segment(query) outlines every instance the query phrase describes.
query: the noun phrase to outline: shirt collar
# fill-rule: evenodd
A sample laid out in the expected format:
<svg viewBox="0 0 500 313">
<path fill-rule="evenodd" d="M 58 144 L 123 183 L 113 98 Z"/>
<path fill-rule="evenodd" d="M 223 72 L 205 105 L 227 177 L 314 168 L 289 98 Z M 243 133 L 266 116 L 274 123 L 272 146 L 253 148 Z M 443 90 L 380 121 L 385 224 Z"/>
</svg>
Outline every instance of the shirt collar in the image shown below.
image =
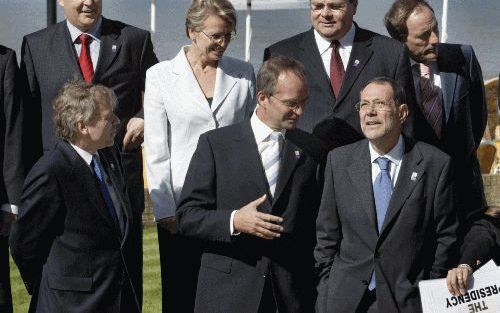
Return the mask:
<svg viewBox="0 0 500 313">
<path fill-rule="evenodd" d="M 86 164 L 90 166 L 92 159 L 93 155 L 92 154 L 77 146 L 72 143 L 69 143 L 82 158 L 86 163 Z"/>
<path fill-rule="evenodd" d="M 86 33 L 90 36 L 95 40 L 100 41 L 101 33 L 102 17 L 99 17 L 99 18 L 95 25 L 85 33 Z M 68 19 L 66 19 L 66 23 L 71 36 L 72 42 L 74 43 L 77 39 L 83 32 L 75 26 L 74 25 L 70 23 Z"/>
<path fill-rule="evenodd" d="M 437 61 L 430 61 L 432 62 L 428 62 L 428 65 L 431 69 L 433 73 L 439 73 L 439 70 Z M 420 67 L 419 69 L 420 64 L 421 63 L 416 61 L 410 57 L 410 64 L 412 69 L 415 69 L 419 71 L 420 73 Z"/>
<path fill-rule="evenodd" d="M 329 49 L 332 41 L 324 37 L 320 34 L 314 28 L 314 37 L 320 53 L 320 55 L 322 54 Z M 342 48 L 351 48 L 353 44 L 355 35 L 356 28 L 353 23 L 350 29 L 343 37 L 338 40 Z"/>
<path fill-rule="evenodd" d="M 272 132 L 274 132 L 274 130 L 272 129 L 263 122 L 260 119 L 257 115 L 255 110 L 250 120 L 252 131 L 253 131 L 256 142 L 258 144 L 262 142 L 267 139 Z M 285 130 L 282 130 L 278 132 L 280 132 L 284 138 L 285 134 Z"/>
<path fill-rule="evenodd" d="M 371 163 L 374 163 L 377 158 L 380 157 L 385 157 L 387 158 L 397 166 L 399 166 L 400 162 L 402 161 L 404 150 L 404 140 L 402 136 L 403 135 L 400 135 L 397 143 L 388 153 L 384 155 L 380 155 L 373 147 L 371 142 L 369 142 L 369 149 L 370 153 Z"/>
</svg>

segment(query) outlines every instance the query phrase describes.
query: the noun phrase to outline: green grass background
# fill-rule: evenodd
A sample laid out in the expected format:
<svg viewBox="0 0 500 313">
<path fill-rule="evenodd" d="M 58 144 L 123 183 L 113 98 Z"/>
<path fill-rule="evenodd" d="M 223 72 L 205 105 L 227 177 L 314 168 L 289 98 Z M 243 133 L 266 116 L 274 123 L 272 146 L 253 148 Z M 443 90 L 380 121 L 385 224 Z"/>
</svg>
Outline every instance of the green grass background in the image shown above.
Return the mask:
<svg viewBox="0 0 500 313">
<path fill-rule="evenodd" d="M 143 258 L 144 262 L 143 271 L 143 288 L 144 292 L 143 311 L 145 313 L 154 313 L 161 312 L 161 288 L 160 269 L 156 227 L 150 226 L 144 228 L 143 243 L 144 241 L 144 254 Z M 11 283 L 14 309 L 14 313 L 24 313 L 28 311 L 28 309 L 30 298 L 21 279 L 17 268 L 11 258 L 10 264 Z"/>
</svg>

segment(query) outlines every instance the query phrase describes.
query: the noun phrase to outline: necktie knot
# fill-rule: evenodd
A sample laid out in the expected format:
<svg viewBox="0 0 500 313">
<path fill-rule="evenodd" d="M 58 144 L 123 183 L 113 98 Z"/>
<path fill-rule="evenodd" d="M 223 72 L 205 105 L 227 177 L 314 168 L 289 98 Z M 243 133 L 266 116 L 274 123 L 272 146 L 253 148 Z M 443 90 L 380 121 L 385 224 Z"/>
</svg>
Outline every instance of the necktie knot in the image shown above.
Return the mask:
<svg viewBox="0 0 500 313">
<path fill-rule="evenodd" d="M 80 41 L 82 45 L 87 46 L 89 42 L 90 36 L 87 34 L 86 33 L 82 33 L 79 37 Z"/>
<path fill-rule="evenodd" d="M 269 135 L 269 140 L 271 141 L 275 141 L 279 142 L 281 138 L 282 134 L 280 132 L 274 131 Z"/>
<path fill-rule="evenodd" d="M 376 163 L 377 162 L 379 166 L 381 171 L 389 171 L 390 166 L 390 162 L 391 162 L 388 158 L 382 157 L 380 157 L 376 159 Z"/>
</svg>

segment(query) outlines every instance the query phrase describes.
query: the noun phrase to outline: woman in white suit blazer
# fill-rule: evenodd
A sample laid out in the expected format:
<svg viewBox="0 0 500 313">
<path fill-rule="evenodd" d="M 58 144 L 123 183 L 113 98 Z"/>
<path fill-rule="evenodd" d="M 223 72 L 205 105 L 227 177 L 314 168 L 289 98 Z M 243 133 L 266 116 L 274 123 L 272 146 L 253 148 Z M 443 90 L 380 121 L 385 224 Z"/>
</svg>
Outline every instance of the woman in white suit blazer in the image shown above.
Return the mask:
<svg viewBox="0 0 500 313">
<path fill-rule="evenodd" d="M 228 0 L 194 0 L 188 11 L 186 21 L 186 32 L 193 44 L 182 48 L 172 60 L 159 63 L 147 70 L 144 103 L 146 171 L 150 196 L 155 218 L 159 225 L 158 233 L 162 266 L 163 306 L 168 305 L 168 311 L 177 312 L 192 312 L 199 260 L 196 243 L 176 234 L 175 212 L 190 161 L 197 145 L 199 136 L 209 130 L 239 122 L 250 117 L 255 106 L 255 74 L 252 66 L 248 63 L 223 55 L 234 33 L 236 24 L 236 12 Z M 196 273 L 192 272 L 196 266 Z"/>
</svg>

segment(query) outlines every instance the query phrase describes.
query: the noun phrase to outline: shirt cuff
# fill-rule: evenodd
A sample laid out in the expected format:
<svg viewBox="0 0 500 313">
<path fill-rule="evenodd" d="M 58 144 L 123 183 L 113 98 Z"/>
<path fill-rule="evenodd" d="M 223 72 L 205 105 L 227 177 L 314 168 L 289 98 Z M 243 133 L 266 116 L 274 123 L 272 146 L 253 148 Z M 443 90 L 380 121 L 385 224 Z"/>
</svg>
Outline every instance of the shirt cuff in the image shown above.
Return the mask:
<svg viewBox="0 0 500 313">
<path fill-rule="evenodd" d="M 2 204 L 0 208 L 0 210 L 6 212 L 11 213 L 17 215 L 18 213 L 18 206 L 11 204 Z"/>
<path fill-rule="evenodd" d="M 231 236 L 235 236 L 240 234 L 239 232 L 237 233 L 234 232 L 234 216 L 237 211 L 238 210 L 234 210 L 231 212 L 230 221 L 230 234 Z"/>
</svg>

